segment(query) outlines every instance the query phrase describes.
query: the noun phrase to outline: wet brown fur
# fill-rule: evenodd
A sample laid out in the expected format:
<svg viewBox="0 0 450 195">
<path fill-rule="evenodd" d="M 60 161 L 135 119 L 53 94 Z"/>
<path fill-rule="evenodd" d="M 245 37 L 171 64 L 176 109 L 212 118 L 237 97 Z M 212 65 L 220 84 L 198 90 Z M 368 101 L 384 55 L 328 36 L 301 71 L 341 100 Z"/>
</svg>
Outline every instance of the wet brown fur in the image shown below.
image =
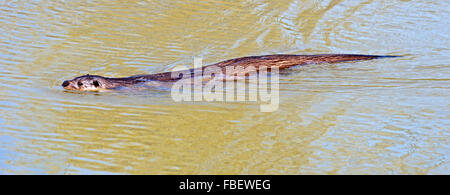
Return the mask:
<svg viewBox="0 0 450 195">
<path fill-rule="evenodd" d="M 143 82 L 152 81 L 169 82 L 173 82 L 181 79 L 182 74 L 187 72 L 191 74 L 190 77 L 193 77 L 197 75 L 203 75 L 199 72 L 204 72 L 206 68 L 213 66 L 219 67 L 223 73 L 231 74 L 225 71 L 227 67 L 232 67 L 230 66 L 239 67 L 237 66 L 243 67 L 243 71 L 247 71 L 247 67 L 253 67 L 257 72 L 262 66 L 267 67 L 269 72 L 272 67 L 277 67 L 281 70 L 294 66 L 299 65 L 342 62 L 362 60 L 369 60 L 384 57 L 398 57 L 396 56 L 387 56 L 367 55 L 345 54 L 324 54 L 322 55 L 275 55 L 253 56 L 237 58 L 224 61 L 200 68 L 181 71 L 159 73 L 147 75 L 139 75 L 121 78 L 110 78 L 92 75 L 86 75 L 80 77 L 99 77 L 103 79 L 105 88 L 114 88 L 124 86 L 128 86 Z M 172 75 L 180 75 L 180 77 L 173 78 Z M 238 72 L 241 74 L 248 74 L 248 72 Z M 186 76 L 182 77 L 186 79 Z"/>
</svg>

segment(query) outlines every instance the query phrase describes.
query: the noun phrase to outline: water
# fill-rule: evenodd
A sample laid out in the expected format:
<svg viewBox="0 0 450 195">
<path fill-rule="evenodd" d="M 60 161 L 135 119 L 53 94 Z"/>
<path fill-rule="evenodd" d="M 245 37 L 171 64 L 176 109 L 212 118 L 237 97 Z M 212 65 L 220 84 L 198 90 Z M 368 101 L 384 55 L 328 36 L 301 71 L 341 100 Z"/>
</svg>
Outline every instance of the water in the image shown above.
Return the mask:
<svg viewBox="0 0 450 195">
<path fill-rule="evenodd" d="M 450 129 L 449 101 L 450 67 L 449 62 L 450 6 L 449 1 L 372 1 L 333 0 L 325 1 L 304 0 L 256 1 L 230 1 L 210 0 L 193 2 L 179 0 L 175 1 L 135 1 L 121 2 L 99 1 L 74 2 L 52 1 L 0 1 L 0 173 L 5 174 L 296 174 L 450 174 Z M 348 63 L 311 65 L 296 68 L 290 73 L 280 77 L 280 105 L 277 111 L 270 113 L 260 113 L 258 104 L 253 102 L 173 102 L 169 93 L 160 91 L 136 94 L 120 93 L 82 93 L 65 91 L 60 86 L 62 81 L 87 73 L 115 77 L 168 71 L 180 65 L 191 66 L 195 57 L 202 57 L 205 65 L 241 56 L 271 54 L 275 53 L 303 54 L 350 53 L 406 56 L 400 58 Z"/>
</svg>

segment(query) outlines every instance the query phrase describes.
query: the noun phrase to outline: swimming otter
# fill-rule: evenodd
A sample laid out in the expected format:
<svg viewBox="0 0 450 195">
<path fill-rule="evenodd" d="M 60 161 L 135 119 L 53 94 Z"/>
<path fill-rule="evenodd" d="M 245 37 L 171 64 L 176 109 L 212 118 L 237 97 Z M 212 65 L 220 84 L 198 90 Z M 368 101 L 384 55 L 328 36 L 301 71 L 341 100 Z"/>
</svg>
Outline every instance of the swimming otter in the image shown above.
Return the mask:
<svg viewBox="0 0 450 195">
<path fill-rule="evenodd" d="M 190 69 L 191 77 L 197 76 L 199 71 L 204 71 L 206 67 L 215 66 L 221 68 L 223 72 L 225 72 L 225 68 L 231 66 L 241 66 L 245 69 L 250 66 L 253 66 L 257 72 L 261 66 L 266 66 L 269 72 L 271 67 L 277 67 L 281 70 L 297 65 L 344 62 L 348 61 L 367 60 L 389 57 L 400 57 L 398 56 L 361 55 L 353 54 L 324 54 L 322 55 L 275 55 L 253 56 L 237 58 L 220 62 L 215 64 L 194 69 Z M 71 80 L 67 80 L 62 83 L 62 87 L 69 90 L 94 91 L 98 91 L 104 89 L 116 89 L 122 87 L 129 87 L 141 83 L 150 81 L 163 82 L 174 82 L 181 79 L 181 77 L 177 77 L 173 78 L 171 75 L 178 72 L 166 72 L 147 75 L 139 75 L 121 78 L 109 78 L 96 75 L 86 75 L 77 77 Z"/>
</svg>

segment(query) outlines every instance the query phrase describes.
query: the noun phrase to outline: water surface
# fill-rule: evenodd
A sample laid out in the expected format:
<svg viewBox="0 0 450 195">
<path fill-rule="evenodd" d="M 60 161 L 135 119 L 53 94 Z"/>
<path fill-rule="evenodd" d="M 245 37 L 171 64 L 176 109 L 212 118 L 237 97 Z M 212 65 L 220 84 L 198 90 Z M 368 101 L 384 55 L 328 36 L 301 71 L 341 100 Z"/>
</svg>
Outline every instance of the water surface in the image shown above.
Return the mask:
<svg viewBox="0 0 450 195">
<path fill-rule="evenodd" d="M 396 0 L 392 1 L 315 0 L 241 1 L 206 0 L 193 2 L 182 0 L 168 1 L 132 1 L 122 2 L 100 1 L 0 1 L 0 173 L 5 174 L 314 174 L 450 174 L 450 129 L 449 85 L 450 81 L 449 48 L 450 22 L 450 2 L 425 0 L 417 1 Z M 400 58 L 349 63 L 309 65 L 293 69 L 291 73 L 280 77 L 280 105 L 277 111 L 270 113 L 259 112 L 259 104 L 252 102 L 173 102 L 169 93 L 158 91 L 137 94 L 117 93 L 81 93 L 65 91 L 60 86 L 62 81 L 86 73 L 117 77 L 166 71 L 178 66 L 191 66 L 195 57 L 202 57 L 205 64 L 243 56 L 271 54 L 276 53 L 301 54 L 346 53 L 392 55 L 405 55 Z"/>
</svg>

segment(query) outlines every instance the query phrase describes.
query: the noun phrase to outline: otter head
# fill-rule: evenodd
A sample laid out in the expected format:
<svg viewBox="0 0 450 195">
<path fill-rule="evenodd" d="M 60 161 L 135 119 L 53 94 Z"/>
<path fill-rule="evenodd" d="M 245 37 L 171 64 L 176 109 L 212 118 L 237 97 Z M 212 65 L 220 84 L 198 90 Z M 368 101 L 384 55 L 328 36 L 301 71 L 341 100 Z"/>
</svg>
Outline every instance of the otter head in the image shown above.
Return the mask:
<svg viewBox="0 0 450 195">
<path fill-rule="evenodd" d="M 62 83 L 62 87 L 69 90 L 91 91 L 98 91 L 102 89 L 106 89 L 109 83 L 106 78 L 101 76 L 91 75 L 87 74 L 89 75 L 80 76 L 75 78 L 71 80 L 67 80 Z"/>
</svg>

